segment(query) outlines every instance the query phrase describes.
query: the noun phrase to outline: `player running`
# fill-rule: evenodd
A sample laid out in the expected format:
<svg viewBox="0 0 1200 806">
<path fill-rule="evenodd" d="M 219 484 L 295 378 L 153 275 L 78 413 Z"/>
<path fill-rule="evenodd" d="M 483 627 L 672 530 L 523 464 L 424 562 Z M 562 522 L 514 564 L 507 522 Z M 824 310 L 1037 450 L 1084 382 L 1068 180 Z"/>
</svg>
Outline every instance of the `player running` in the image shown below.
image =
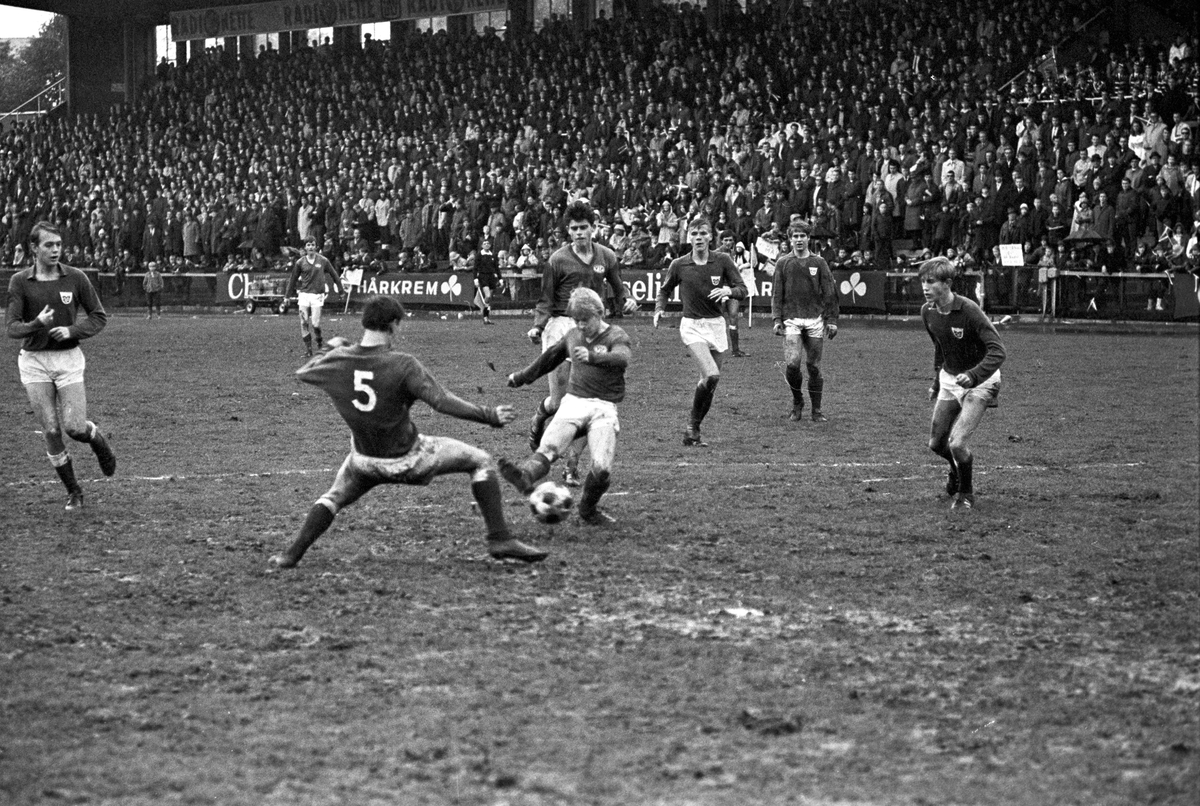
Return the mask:
<svg viewBox="0 0 1200 806">
<path fill-rule="evenodd" d="M 558 343 L 574 325 L 567 311 L 571 294 L 576 288 L 585 287 L 600 292 L 606 281 L 614 296 L 614 309 L 631 315 L 637 308 L 636 300 L 627 297 L 621 278 L 619 261 L 613 250 L 594 241 L 597 217 L 593 208 L 585 200 L 577 200 L 566 207 L 565 216 L 570 242 L 556 250 L 550 257 L 542 273 L 542 293 L 534 312 L 534 325 L 526 334 L 534 344 L 540 343 L 543 351 Z M 540 444 L 546 424 L 558 409 L 568 384 L 570 355 L 567 362 L 549 375 L 549 395 L 540 402 L 532 418 L 529 437 L 530 450 L 536 450 Z M 570 450 L 564 477 L 568 484 L 577 485 L 576 470 L 582 447 Z"/>
<path fill-rule="evenodd" d="M 566 391 L 536 450 L 517 464 L 501 458 L 499 464 L 501 474 L 523 494 L 531 492 L 537 481 L 547 475 L 552 464 L 564 453 L 579 434 L 586 434 L 592 455 L 591 469 L 583 483 L 578 512 L 584 522 L 594 525 L 610 525 L 616 521 L 596 505 L 609 487 L 617 436 L 620 429 L 616 404 L 623 400 L 625 392 L 625 371 L 631 359 L 631 342 L 624 329 L 603 321 L 604 303 L 598 293 L 589 288 L 577 288 L 570 295 L 567 312 L 574 325 L 559 341 L 547 349 L 529 367 L 508 376 L 508 385 L 515 388 L 528 384 L 570 360 Z"/>
<path fill-rule="evenodd" d="M 683 308 L 680 330 L 681 339 L 700 367 L 701 379 L 697 385 L 683 440 L 685 446 L 707 447 L 700 436 L 700 425 L 710 408 L 720 376 L 720 369 L 728 344 L 723 306 L 727 299 L 746 299 L 747 290 L 733 261 L 728 255 L 709 250 L 713 234 L 711 221 L 704 217 L 698 217 L 689 224 L 687 232 L 691 253 L 672 260 L 665 280 L 657 296 L 653 323 L 656 329 L 675 287 L 679 287 Z"/>
<path fill-rule="evenodd" d="M 447 391 L 414 356 L 394 351 L 406 313 L 400 303 L 391 297 L 374 296 L 365 303 L 362 314 L 363 337 L 358 345 L 339 346 L 314 358 L 297 371 L 298 378 L 325 391 L 352 432 L 351 451 L 338 472 L 332 487 L 313 505 L 297 539 L 286 553 L 272 557 L 270 562 L 282 568 L 294 568 L 311 545 L 330 527 L 336 514 L 378 484 L 426 485 L 435 477 L 449 473 L 470 473 L 472 493 L 486 524 L 488 553 L 495 558 L 538 562 L 548 553 L 514 539 L 506 523 L 497 473 L 491 456 L 481 449 L 450 438 L 421 435 L 409 417 L 410 407 L 421 400 L 438 412 L 499 428 L 516 418 L 511 406 L 482 407 L 468 402 Z"/>
<path fill-rule="evenodd" d="M 809 251 L 809 226 L 800 222 L 789 227 L 790 253 L 780 257 L 775 268 L 773 284 L 772 309 L 774 334 L 785 336 L 785 377 L 792 393 L 791 421 L 801 421 L 804 408 L 802 357 L 809 376 L 808 387 L 812 408 L 811 417 L 814 422 L 826 422 L 827 418 L 822 411 L 824 380 L 820 367 L 825 339 L 833 339 L 838 331 L 839 306 L 836 286 L 827 262 Z"/>
<path fill-rule="evenodd" d="M 339 294 L 344 293 L 341 281 L 329 260 L 318 252 L 316 240 L 310 237 L 305 244 L 306 253 L 296 261 L 286 286 L 285 299 L 289 299 L 293 291 L 298 288 L 298 304 L 302 335 L 307 356 L 313 356 L 313 341 L 318 350 L 324 346 L 320 327 L 322 307 L 325 299 L 326 277 L 330 280 Z"/>
<path fill-rule="evenodd" d="M 973 455 L 966 444 L 986 410 L 997 406 L 1001 382 L 1000 367 L 1007 355 L 992 322 L 973 301 L 952 292 L 952 282 L 959 272 L 948 259 L 940 257 L 922 263 L 918 271 L 926 301 L 921 311 L 922 319 L 935 347 L 935 376 L 928 398 L 936 401 L 933 412 L 929 448 L 950 463 L 946 491 L 953 498 L 952 509 L 970 509 L 975 505 L 972 478 Z"/>
<path fill-rule="evenodd" d="M 90 445 L 105 476 L 115 475 L 116 459 L 107 441 L 94 422 L 87 419 L 87 402 L 84 376 L 86 360 L 78 343 L 99 333 L 108 321 L 99 296 L 83 271 L 61 264 L 62 236 L 58 229 L 44 220 L 33 225 L 29 237 L 34 266 L 16 273 L 10 278 L 6 319 L 8 336 L 22 340 L 18 363 L 21 381 L 42 430 L 49 460 L 68 492 L 67 513 L 82 510 L 83 492 L 74 472 L 72 459 L 63 439 L 64 433 L 72 439 Z"/>
</svg>

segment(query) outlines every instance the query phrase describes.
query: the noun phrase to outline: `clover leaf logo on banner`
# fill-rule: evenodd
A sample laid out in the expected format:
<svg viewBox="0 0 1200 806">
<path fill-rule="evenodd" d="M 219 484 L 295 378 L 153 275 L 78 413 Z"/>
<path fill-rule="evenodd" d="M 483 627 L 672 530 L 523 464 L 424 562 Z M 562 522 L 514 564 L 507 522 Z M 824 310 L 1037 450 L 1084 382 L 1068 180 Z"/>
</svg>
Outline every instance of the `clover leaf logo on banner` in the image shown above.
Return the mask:
<svg viewBox="0 0 1200 806">
<path fill-rule="evenodd" d="M 840 286 L 840 290 L 843 295 L 850 295 L 852 302 L 859 296 L 865 296 L 868 287 L 859 272 L 853 272 L 849 279 L 842 282 Z"/>
<path fill-rule="evenodd" d="M 462 293 L 462 287 L 458 280 L 457 275 L 451 275 L 447 280 L 442 282 L 440 289 L 442 293 L 448 293 L 452 298 Z"/>
</svg>

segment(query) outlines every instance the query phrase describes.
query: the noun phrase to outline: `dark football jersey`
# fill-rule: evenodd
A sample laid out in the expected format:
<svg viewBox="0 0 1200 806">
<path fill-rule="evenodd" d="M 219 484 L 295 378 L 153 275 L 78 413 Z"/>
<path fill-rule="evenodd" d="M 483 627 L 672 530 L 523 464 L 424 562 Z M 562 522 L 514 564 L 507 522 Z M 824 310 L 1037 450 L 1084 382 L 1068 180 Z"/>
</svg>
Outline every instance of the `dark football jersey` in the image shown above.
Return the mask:
<svg viewBox="0 0 1200 806">
<path fill-rule="evenodd" d="M 631 343 L 629 336 L 621 327 L 610 325 L 594 340 L 590 342 L 576 326 L 568 331 L 560 341 L 548 348 L 533 364 L 515 375 L 521 384 L 526 384 L 546 374 L 563 362 L 575 347 L 588 347 L 593 359 L 587 362 L 572 361 L 566 393 L 583 398 L 596 398 L 616 403 L 622 401 L 625 393 L 625 375 Z M 623 347 L 626 358 L 615 358 L 614 353 Z"/>
<path fill-rule="evenodd" d="M 971 376 L 974 384 L 980 383 L 998 370 L 1005 359 L 1006 353 L 993 324 L 975 303 L 956 294 L 947 313 L 941 313 L 933 302 L 927 302 L 923 307 L 921 313 L 926 328 L 935 346 L 935 370 L 944 369 L 953 376 L 965 372 Z"/>
<path fill-rule="evenodd" d="M 573 250 L 571 244 L 566 244 L 552 254 L 543 270 L 542 285 L 542 295 L 536 306 L 534 319 L 536 327 L 543 327 L 552 316 L 566 316 L 570 293 L 578 287 L 592 288 L 603 297 L 605 282 L 612 289 L 618 311 L 623 306 L 626 294 L 621 278 L 619 263 L 612 250 L 600 244 L 594 244 L 591 264 L 585 264 Z"/>
<path fill-rule="evenodd" d="M 419 434 L 410 417 L 411 406 L 418 400 L 443 413 L 496 426 L 494 411 L 469 403 L 448 392 L 415 357 L 404 353 L 393 352 L 382 346 L 366 347 L 356 345 L 336 349 L 315 358 L 296 372 L 299 379 L 326 392 L 351 430 L 355 448 L 359 453 L 373 457 L 394 458 L 408 453 Z"/>
<path fill-rule="evenodd" d="M 18 271 L 10 280 L 6 322 L 8 334 L 15 338 L 22 338 L 22 349 L 31 351 L 48 350 L 68 350 L 78 346 L 80 340 L 96 335 L 106 326 L 107 316 L 95 289 L 83 271 L 60 264 L 60 276 L 51 281 L 38 281 L 33 268 Z M 49 329 L 64 326 L 70 328 L 71 338 L 55 342 L 49 335 Z M 48 326 L 33 322 L 48 304 L 54 312 L 54 318 Z"/>
<path fill-rule="evenodd" d="M 664 310 L 667 301 L 676 287 L 680 288 L 680 296 L 683 307 L 682 317 L 698 319 L 723 317 L 721 303 L 708 297 L 713 290 L 721 286 L 730 286 L 733 299 L 746 299 L 747 290 L 733 261 L 726 253 L 710 252 L 706 264 L 697 264 L 690 253 L 672 261 L 656 301 L 656 310 Z"/>
</svg>

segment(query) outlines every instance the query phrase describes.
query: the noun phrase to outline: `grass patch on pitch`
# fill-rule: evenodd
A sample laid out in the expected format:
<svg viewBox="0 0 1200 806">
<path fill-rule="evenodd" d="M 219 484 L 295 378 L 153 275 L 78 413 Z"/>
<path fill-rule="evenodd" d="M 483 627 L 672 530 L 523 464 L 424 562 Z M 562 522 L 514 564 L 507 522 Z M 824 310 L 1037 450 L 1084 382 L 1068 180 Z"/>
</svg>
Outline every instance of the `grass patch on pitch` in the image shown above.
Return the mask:
<svg viewBox="0 0 1200 806">
<path fill-rule="evenodd" d="M 655 331 L 644 316 L 623 322 L 635 342 L 609 511 L 621 521 L 614 529 L 537 525 L 519 495 L 507 496 L 516 531 L 553 552 L 541 567 L 517 567 L 488 560 L 465 477 L 442 477 L 426 488 L 378 488 L 342 515 L 294 572 L 268 573 L 266 557 L 286 547 L 346 453 L 349 434 L 324 396 L 292 379 L 303 350 L 295 317 L 224 315 L 149 320 L 119 315 L 86 348 L 91 413 L 113 436 L 119 473 L 103 480 L 85 446 L 73 448 L 88 501 L 83 515 L 68 517 L 10 357 L 0 396 L 1 494 L 6 510 L 0 579 L 0 801 L 117 803 L 904 804 L 1192 803 L 1200 792 L 1200 687 L 1197 342 L 1192 338 L 1005 332 L 1004 392 L 975 437 L 977 510 L 949 512 L 942 467 L 926 449 L 932 348 L 920 327 L 867 328 L 849 321 L 825 352 L 827 424 L 789 423 L 781 344 L 761 325 L 741 331 L 749 359 L 727 361 L 700 451 L 679 444 L 696 376 L 671 320 Z M 407 344 L 450 389 L 470 400 L 514 403 L 523 418 L 502 432 L 417 410 L 418 426 L 512 457 L 524 453 L 525 423 L 545 385 L 507 391 L 503 376 L 533 359 L 524 319 L 500 318 L 497 327 L 418 316 L 406 324 Z M 332 316 L 324 333 L 357 337 L 355 320 Z"/>
</svg>

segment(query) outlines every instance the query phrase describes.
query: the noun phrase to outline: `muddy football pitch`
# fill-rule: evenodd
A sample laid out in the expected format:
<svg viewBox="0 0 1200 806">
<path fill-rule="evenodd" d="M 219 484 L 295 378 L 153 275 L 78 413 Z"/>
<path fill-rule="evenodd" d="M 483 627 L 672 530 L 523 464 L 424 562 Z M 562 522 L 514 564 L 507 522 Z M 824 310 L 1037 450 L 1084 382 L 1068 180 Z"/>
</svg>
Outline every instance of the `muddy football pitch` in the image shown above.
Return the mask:
<svg viewBox="0 0 1200 806">
<path fill-rule="evenodd" d="M 791 423 L 780 342 L 759 317 L 742 335 L 748 359 L 727 359 L 700 450 L 680 443 L 697 374 L 670 318 L 656 331 L 645 314 L 622 321 L 635 344 L 608 507 L 616 526 L 540 525 L 506 485 L 507 513 L 518 534 L 552 553 L 536 567 L 489 560 L 465 475 L 442 477 L 427 487 L 380 487 L 342 514 L 294 571 L 271 571 L 266 559 L 287 546 L 347 452 L 350 434 L 322 393 L 293 379 L 303 357 L 296 316 L 178 313 L 151 321 L 120 313 L 86 347 L 90 415 L 111 433 L 119 471 L 104 479 L 86 446 L 72 446 L 87 499 L 83 513 L 68 513 L 16 372 L 16 342 L 9 339 L 0 385 L 0 802 L 7 804 L 837 804 L 1194 804 L 1200 796 L 1200 556 L 1198 347 L 1195 330 L 1179 336 L 1002 329 L 1008 353 L 1000 402 L 975 434 L 977 509 L 950 512 L 942 464 L 927 450 L 932 345 L 917 323 L 873 327 L 850 319 L 825 352 L 827 424 Z M 496 326 L 420 313 L 406 322 L 404 343 L 454 392 L 472 401 L 514 404 L 521 418 L 502 431 L 415 409 L 419 429 L 476 443 L 499 457 L 524 455 L 527 422 L 545 385 L 507 390 L 503 376 L 534 359 L 526 317 L 500 317 Z M 358 337 L 354 316 L 327 318 L 325 334 Z"/>
</svg>

